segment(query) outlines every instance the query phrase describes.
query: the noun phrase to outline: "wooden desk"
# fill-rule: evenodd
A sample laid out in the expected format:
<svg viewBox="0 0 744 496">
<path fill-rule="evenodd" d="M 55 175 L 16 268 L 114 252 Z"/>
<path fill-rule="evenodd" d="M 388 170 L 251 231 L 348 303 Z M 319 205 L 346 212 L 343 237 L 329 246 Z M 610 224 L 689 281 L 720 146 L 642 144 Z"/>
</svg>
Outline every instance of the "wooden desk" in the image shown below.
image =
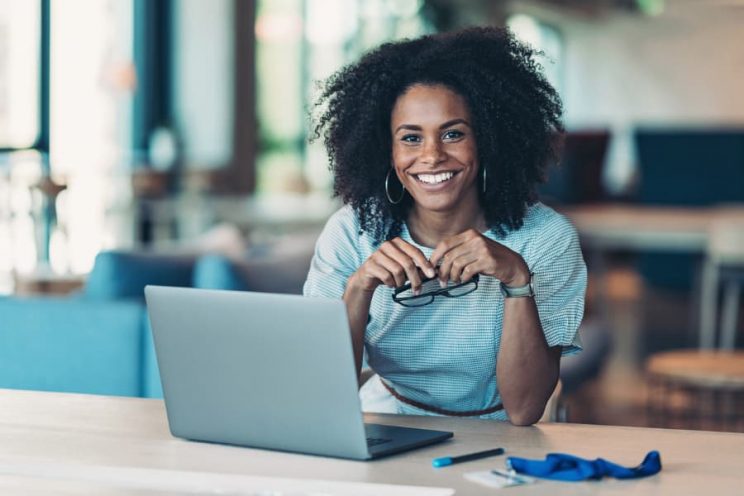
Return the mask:
<svg viewBox="0 0 744 496">
<path fill-rule="evenodd" d="M 431 458 L 503 446 L 512 455 L 541 459 L 547 452 L 565 452 L 592 458 L 601 456 L 630 466 L 639 463 L 648 450 L 659 449 L 664 467 L 658 476 L 634 481 L 605 480 L 601 482 L 573 483 L 542 481 L 532 485 L 508 489 L 510 494 L 574 495 L 579 494 L 740 494 L 744 483 L 744 434 L 545 423 L 537 427 L 521 428 L 498 422 L 481 420 L 380 415 L 367 415 L 368 421 L 455 431 L 453 441 L 372 462 L 350 461 L 184 441 L 169 435 L 162 401 L 156 400 L 0 390 L 0 494 L 40 494 L 52 489 L 55 494 L 215 494 L 214 482 L 258 476 L 456 488 L 456 495 L 489 494 L 494 491 L 463 479 L 464 472 L 503 467 L 504 456 L 437 469 L 431 467 Z M 153 487 L 158 479 L 172 485 L 171 489 Z"/>
<path fill-rule="evenodd" d="M 723 220 L 744 220 L 744 205 L 736 205 L 705 207 L 673 207 L 603 204 L 564 208 L 559 210 L 569 217 L 578 230 L 584 248 L 598 277 L 598 305 L 603 319 L 608 322 L 605 252 L 614 250 L 655 251 L 706 254 L 711 230 L 716 222 Z M 712 348 L 715 340 L 715 318 L 714 311 L 717 292 L 717 282 L 708 274 L 703 274 L 700 279 L 700 288 L 695 288 L 700 300 L 697 307 L 691 307 L 693 318 L 698 310 L 699 320 L 690 318 L 692 331 L 698 331 L 700 348 Z"/>
<path fill-rule="evenodd" d="M 576 227 L 586 247 L 590 249 L 669 251 L 692 253 L 701 253 L 706 250 L 709 230 L 714 222 L 721 217 L 733 217 L 744 218 L 744 206 L 696 207 L 664 207 L 614 204 L 600 204 L 561 208 L 560 211 L 569 217 Z"/>
</svg>

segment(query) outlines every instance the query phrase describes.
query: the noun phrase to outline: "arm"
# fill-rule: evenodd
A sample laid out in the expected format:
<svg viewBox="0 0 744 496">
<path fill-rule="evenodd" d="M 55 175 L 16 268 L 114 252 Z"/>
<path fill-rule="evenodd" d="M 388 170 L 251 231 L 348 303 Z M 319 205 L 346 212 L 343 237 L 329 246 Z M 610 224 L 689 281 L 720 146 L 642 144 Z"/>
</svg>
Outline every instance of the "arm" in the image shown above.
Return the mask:
<svg viewBox="0 0 744 496">
<path fill-rule="evenodd" d="M 516 425 L 531 425 L 538 421 L 558 380 L 561 346 L 548 347 L 538 314 L 534 299 L 530 297 L 505 298 L 503 327 L 496 372 L 498 385 L 504 406 L 512 423 Z M 502 282 L 510 286 L 520 286 L 527 283 L 529 276 L 528 271 L 526 276 L 522 275 L 519 280 Z"/>
<path fill-rule="evenodd" d="M 355 361 L 358 379 L 360 375 L 364 341 L 364 335 L 368 321 L 370 305 L 375 289 L 382 284 L 392 288 L 403 285 L 406 281 L 410 281 L 413 289 L 417 291 L 421 284 L 422 279 L 419 273 L 419 268 L 430 277 L 434 277 L 435 273 L 432 266 L 420 250 L 399 238 L 395 238 L 382 244 L 378 250 L 374 252 L 348 280 L 343 297 L 346 306 L 352 338 Z"/>
<path fill-rule="evenodd" d="M 527 297 L 505 299 L 503 327 L 496 372 L 498 384 L 504 406 L 512 422 L 517 425 L 530 425 L 539 419 L 558 379 L 561 346 L 549 347 L 544 334 L 534 299 Z M 529 282 L 529 270 L 525 262 L 519 254 L 472 229 L 442 241 L 432 255 L 431 262 L 435 265 L 441 261 L 439 279 L 464 283 L 477 273 L 491 276 L 510 286 L 521 286 Z"/>
</svg>

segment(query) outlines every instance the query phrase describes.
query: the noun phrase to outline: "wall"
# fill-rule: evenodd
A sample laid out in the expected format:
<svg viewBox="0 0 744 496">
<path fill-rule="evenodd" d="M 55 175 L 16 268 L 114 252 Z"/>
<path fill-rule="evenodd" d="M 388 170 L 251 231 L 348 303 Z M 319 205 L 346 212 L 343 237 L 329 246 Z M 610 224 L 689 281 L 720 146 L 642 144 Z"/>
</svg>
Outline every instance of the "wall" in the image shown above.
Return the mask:
<svg viewBox="0 0 744 496">
<path fill-rule="evenodd" d="M 515 2 L 512 11 L 527 13 L 555 26 L 561 31 L 564 41 L 563 95 L 565 107 L 565 121 L 568 128 L 611 127 L 614 137 L 610 150 L 606 181 L 609 190 L 618 193 L 628 186 L 635 169 L 635 152 L 632 147 L 631 132 L 634 126 L 647 124 L 676 125 L 744 125 L 744 0 L 666 0 L 664 13 L 654 18 L 620 11 L 597 15 L 545 8 L 533 2 Z"/>
<path fill-rule="evenodd" d="M 583 21 L 565 21 L 560 27 L 564 34 L 566 45 L 565 99 L 567 124 L 660 122 L 669 123 L 744 123 L 744 99 L 741 94 L 744 81 L 744 5 L 723 7 L 722 2 L 710 1 L 670 0 L 662 16 L 647 18 L 638 16 L 618 15 L 591 23 Z"/>
</svg>

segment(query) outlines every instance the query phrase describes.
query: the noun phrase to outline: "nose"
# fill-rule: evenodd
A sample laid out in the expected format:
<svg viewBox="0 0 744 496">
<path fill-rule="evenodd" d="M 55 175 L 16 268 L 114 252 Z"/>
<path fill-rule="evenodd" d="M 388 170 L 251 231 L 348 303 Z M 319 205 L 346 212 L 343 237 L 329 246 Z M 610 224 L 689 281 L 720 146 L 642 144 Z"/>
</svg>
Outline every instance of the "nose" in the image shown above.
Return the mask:
<svg viewBox="0 0 744 496">
<path fill-rule="evenodd" d="M 446 156 L 443 149 L 442 144 L 439 140 L 425 140 L 423 146 L 420 158 L 421 163 L 431 166 L 435 166 L 445 160 Z"/>
</svg>

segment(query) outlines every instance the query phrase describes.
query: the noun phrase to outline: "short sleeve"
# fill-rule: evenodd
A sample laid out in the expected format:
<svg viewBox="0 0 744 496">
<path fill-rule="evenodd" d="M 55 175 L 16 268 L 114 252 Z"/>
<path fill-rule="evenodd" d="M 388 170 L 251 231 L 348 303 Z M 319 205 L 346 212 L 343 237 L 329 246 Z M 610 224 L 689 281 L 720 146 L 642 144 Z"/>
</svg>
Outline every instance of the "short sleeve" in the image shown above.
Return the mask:
<svg viewBox="0 0 744 496">
<path fill-rule="evenodd" d="M 562 346 L 564 355 L 576 353 L 582 348 L 578 332 L 583 316 L 587 277 L 586 266 L 583 259 L 578 236 L 574 227 L 563 216 L 558 216 L 552 226 L 544 231 L 542 241 L 532 267 L 535 296 L 535 301 L 547 343 L 549 347 Z"/>
<path fill-rule="evenodd" d="M 358 222 L 351 207 L 345 206 L 331 216 L 318 239 L 307 278 L 303 288 L 303 295 L 308 296 L 334 298 L 342 298 L 348 279 L 358 268 L 361 264 L 361 255 L 359 251 L 359 233 Z"/>
</svg>

